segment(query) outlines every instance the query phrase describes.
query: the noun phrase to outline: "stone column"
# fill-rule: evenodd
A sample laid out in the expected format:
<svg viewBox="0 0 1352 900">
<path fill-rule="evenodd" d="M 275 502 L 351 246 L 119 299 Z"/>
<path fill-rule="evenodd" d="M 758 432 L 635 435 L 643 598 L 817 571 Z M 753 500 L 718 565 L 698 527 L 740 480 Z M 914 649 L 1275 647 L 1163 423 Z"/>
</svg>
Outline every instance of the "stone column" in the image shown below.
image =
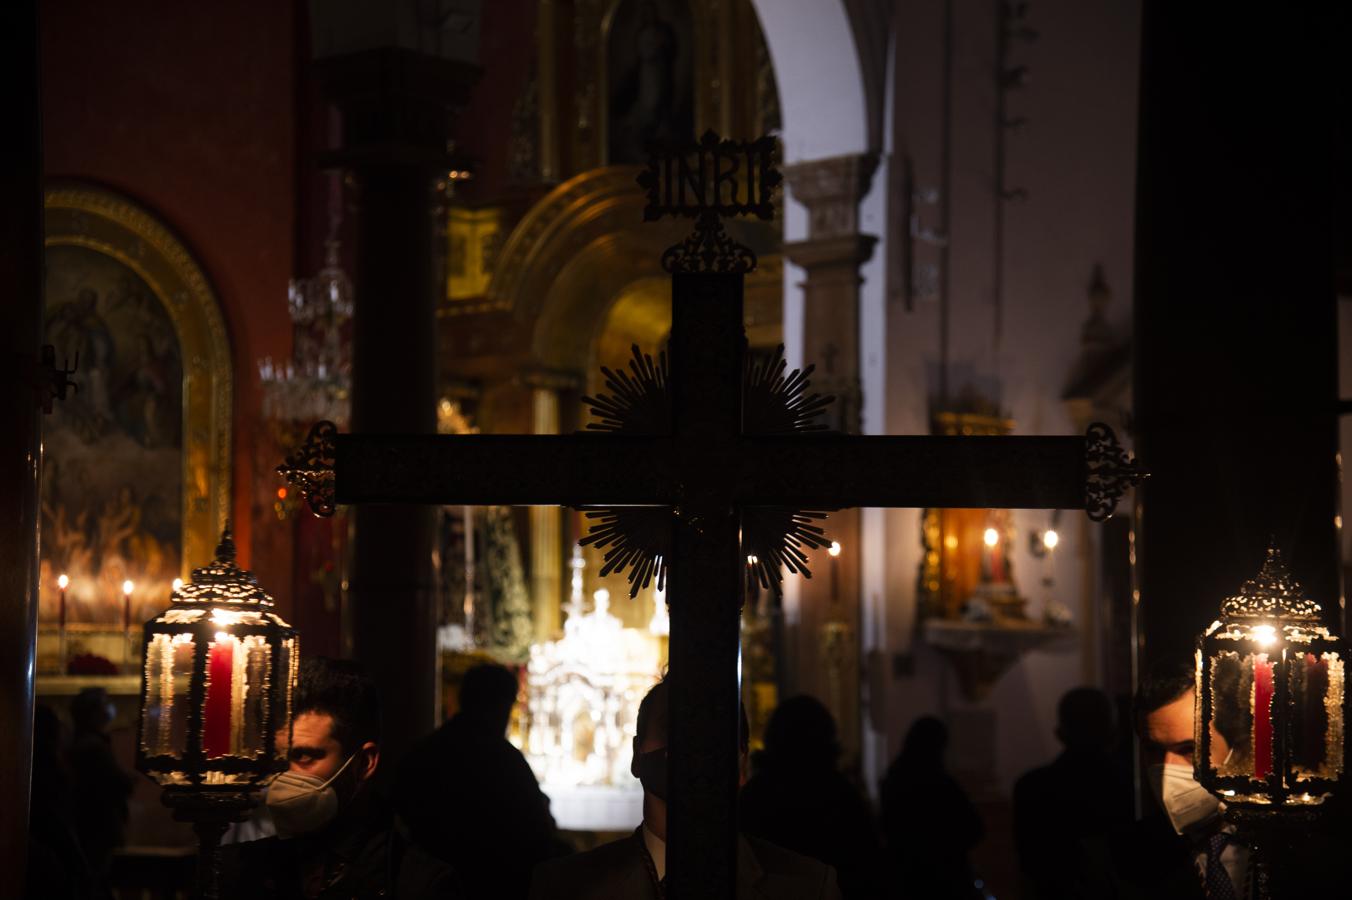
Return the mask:
<svg viewBox="0 0 1352 900">
<path fill-rule="evenodd" d="M 808 209 L 808 238 L 784 246 L 785 258 L 804 269 L 804 364 L 816 364 L 811 389 L 837 397 L 830 410 L 830 427 L 845 433 L 859 433 L 861 404 L 859 321 L 860 266 L 870 258 L 877 238 L 859 233 L 859 204 L 867 190 L 878 159 L 872 155 L 850 155 L 794 164 L 784 169 L 790 195 Z M 846 765 L 857 759 L 861 742 L 860 586 L 861 582 L 860 511 L 852 508 L 832 513 L 826 524 L 828 535 L 842 547 L 838 558 L 819 550 L 812 558 L 813 578 L 804 582 L 800 591 L 801 614 L 797 637 L 798 683 L 791 687 L 812 694 L 825 702 L 837 720 Z"/>
<path fill-rule="evenodd" d="M 534 612 L 534 633 L 537 641 L 551 640 L 559 633 L 562 577 L 562 508 L 554 506 L 531 506 L 530 511 L 530 525 L 531 589 Z M 557 390 L 549 386 L 536 382 L 532 387 L 533 432 L 538 435 L 555 435 L 559 433 L 559 402 Z"/>
<path fill-rule="evenodd" d="M 8 199 L 0 207 L 0 282 L 5 293 L 0 305 L 0 370 L 5 376 L 0 392 L 0 501 L 5 513 L 0 518 L 0 732 L 0 796 L 5 797 L 5 812 L 0 817 L 0 870 L 11 885 L 23 885 L 26 861 L 31 771 L 38 592 L 38 494 L 41 463 L 41 407 L 34 387 L 42 341 L 43 201 L 38 42 L 38 3 L 34 0 L 20 0 L 4 5 L 0 20 L 0 91 L 9 124 L 9 163 L 0 168 L 0 194 Z"/>
<path fill-rule="evenodd" d="M 436 302 L 442 288 L 438 278 L 441 245 L 435 180 L 454 165 L 447 152 L 454 112 L 477 77 L 476 67 L 403 49 L 382 48 L 323 59 L 318 68 L 327 95 L 339 105 L 343 116 L 342 147 L 326 160 L 353 173 L 358 204 L 354 297 L 351 432 L 355 433 L 435 434 L 436 430 Z M 389 763 L 436 722 L 438 678 L 435 651 L 432 550 L 436 517 L 432 506 L 372 505 L 353 508 L 350 590 L 354 655 L 380 684 L 384 706 L 384 756 Z"/>
</svg>

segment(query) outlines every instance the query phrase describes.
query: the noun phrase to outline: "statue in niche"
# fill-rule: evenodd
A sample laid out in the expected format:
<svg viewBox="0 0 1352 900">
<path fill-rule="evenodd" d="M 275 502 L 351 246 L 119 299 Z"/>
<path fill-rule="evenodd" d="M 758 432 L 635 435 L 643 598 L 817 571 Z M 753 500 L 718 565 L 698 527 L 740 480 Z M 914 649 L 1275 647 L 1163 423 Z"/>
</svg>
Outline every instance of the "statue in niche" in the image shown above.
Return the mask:
<svg viewBox="0 0 1352 900">
<path fill-rule="evenodd" d="M 626 0 L 613 12 L 608 39 L 609 108 L 608 157 L 610 164 L 645 162 L 647 143 L 690 139 L 694 135 L 692 58 L 693 26 L 689 9 L 684 0 L 640 1 Z"/>
</svg>

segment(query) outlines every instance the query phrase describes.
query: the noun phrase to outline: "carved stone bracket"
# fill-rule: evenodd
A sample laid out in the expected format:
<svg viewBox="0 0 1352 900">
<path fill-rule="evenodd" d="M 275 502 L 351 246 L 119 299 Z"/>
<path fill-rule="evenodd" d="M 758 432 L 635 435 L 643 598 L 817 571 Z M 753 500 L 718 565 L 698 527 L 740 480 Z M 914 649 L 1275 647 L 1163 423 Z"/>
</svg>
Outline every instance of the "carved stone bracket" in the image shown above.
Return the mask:
<svg viewBox="0 0 1352 900">
<path fill-rule="evenodd" d="M 313 426 L 303 444 L 287 457 L 284 463 L 275 469 L 306 501 L 315 515 L 322 517 L 330 517 L 335 513 L 334 490 L 334 437 L 338 431 L 336 425 L 330 421 L 320 421 Z"/>
<path fill-rule="evenodd" d="M 946 656 L 954 668 L 964 698 L 972 702 L 984 700 L 1000 677 L 1024 655 L 1036 649 L 1053 650 L 1071 647 L 1076 633 L 1072 628 L 1043 625 L 1033 622 L 1008 621 L 1001 623 L 981 623 L 941 619 L 932 619 L 924 623 L 925 641 Z"/>
<path fill-rule="evenodd" d="M 1086 511 L 1091 520 L 1101 522 L 1111 517 L 1126 490 L 1137 485 L 1149 475 L 1119 443 L 1113 430 L 1101 421 L 1090 425 L 1086 432 Z"/>
</svg>

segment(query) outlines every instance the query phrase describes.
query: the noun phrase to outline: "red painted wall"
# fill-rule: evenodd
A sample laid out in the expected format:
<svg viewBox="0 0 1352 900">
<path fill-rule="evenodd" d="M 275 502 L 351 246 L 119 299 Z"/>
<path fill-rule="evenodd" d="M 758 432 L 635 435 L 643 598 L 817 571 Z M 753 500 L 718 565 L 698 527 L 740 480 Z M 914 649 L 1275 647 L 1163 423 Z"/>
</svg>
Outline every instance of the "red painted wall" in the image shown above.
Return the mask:
<svg viewBox="0 0 1352 900">
<path fill-rule="evenodd" d="M 255 486 L 272 478 L 258 452 L 260 398 L 256 359 L 288 357 L 291 338 L 285 296 L 293 268 L 295 233 L 297 31 L 301 5 L 283 0 L 248 0 L 226 4 L 174 3 L 133 0 L 111 3 L 47 0 L 42 5 L 42 64 L 45 159 L 47 176 L 95 181 L 130 196 L 160 216 L 186 243 L 216 289 L 228 328 L 234 365 L 234 483 L 232 516 L 242 561 L 254 567 L 264 585 L 279 591 L 289 582 L 289 542 L 276 540 L 268 511 L 255 501 Z"/>
</svg>

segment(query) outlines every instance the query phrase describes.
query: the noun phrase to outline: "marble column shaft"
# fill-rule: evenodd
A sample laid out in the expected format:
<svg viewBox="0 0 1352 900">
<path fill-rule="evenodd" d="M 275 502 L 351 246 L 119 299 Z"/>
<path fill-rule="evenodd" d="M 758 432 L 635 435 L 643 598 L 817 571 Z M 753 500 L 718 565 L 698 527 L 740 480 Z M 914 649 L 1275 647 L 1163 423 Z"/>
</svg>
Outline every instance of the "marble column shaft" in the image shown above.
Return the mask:
<svg viewBox="0 0 1352 900">
<path fill-rule="evenodd" d="M 876 237 L 859 233 L 859 204 L 867 190 L 877 161 L 873 155 L 851 155 L 797 163 L 784 168 L 790 195 L 808 209 L 808 237 L 785 245 L 784 256 L 804 271 L 804 364 L 815 364 L 811 389 L 837 397 L 828 414 L 829 426 L 844 433 L 859 433 L 861 405 L 859 322 L 860 266 L 871 257 Z M 797 682 L 789 686 L 789 693 L 806 692 L 823 700 L 836 718 L 846 765 L 857 759 L 861 742 L 860 686 L 861 548 L 859 509 L 832 512 L 826 524 L 829 537 L 842 545 L 839 558 L 818 550 L 812 557 L 813 578 L 803 582 L 800 592 L 801 616 L 797 639 Z"/>
</svg>

